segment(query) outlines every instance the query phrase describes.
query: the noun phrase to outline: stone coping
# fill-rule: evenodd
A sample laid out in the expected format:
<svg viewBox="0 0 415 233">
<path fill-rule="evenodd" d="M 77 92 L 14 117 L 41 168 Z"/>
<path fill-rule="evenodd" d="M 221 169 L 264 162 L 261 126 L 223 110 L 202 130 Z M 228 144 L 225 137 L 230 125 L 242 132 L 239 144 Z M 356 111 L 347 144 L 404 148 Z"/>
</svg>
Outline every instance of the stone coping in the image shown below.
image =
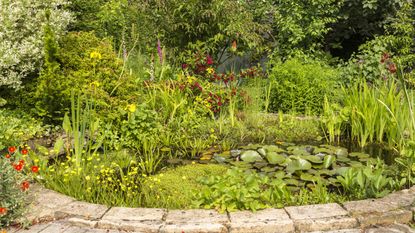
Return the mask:
<svg viewBox="0 0 415 233">
<path fill-rule="evenodd" d="M 283 233 L 306 232 L 356 232 L 374 225 L 405 224 L 414 221 L 415 207 L 415 186 L 410 189 L 398 191 L 379 199 L 371 199 L 346 202 L 342 204 L 335 203 L 303 206 L 292 206 L 281 209 L 267 209 L 255 212 L 241 211 L 220 214 L 214 210 L 172 210 L 152 208 L 136 208 L 110 207 L 78 201 L 72 198 L 44 188 L 36 187 L 34 193 L 34 198 L 30 214 L 26 217 L 35 224 L 59 220 L 76 227 L 87 227 L 93 229 L 102 229 L 133 232 L 158 233 L 208 233 Z"/>
</svg>

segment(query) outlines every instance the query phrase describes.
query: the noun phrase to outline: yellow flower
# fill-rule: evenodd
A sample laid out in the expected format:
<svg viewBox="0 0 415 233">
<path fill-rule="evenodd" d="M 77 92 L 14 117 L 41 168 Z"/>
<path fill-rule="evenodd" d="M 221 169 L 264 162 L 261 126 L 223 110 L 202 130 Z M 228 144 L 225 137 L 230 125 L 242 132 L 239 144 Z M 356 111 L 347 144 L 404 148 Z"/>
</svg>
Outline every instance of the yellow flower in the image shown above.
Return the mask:
<svg viewBox="0 0 415 233">
<path fill-rule="evenodd" d="M 99 59 L 97 60 L 102 59 L 102 55 L 98 52 L 94 51 L 90 53 L 90 58 L 95 59 Z"/>
<path fill-rule="evenodd" d="M 211 67 L 207 68 L 208 75 L 209 74 L 213 74 L 214 73 L 214 69 Z"/>
<path fill-rule="evenodd" d="M 188 178 L 186 176 L 182 176 L 182 179 L 185 180 Z"/>
<path fill-rule="evenodd" d="M 127 106 L 128 110 L 132 113 L 134 113 L 135 112 L 137 108 L 135 104 L 131 104 Z"/>
<path fill-rule="evenodd" d="M 85 178 L 88 182 L 90 180 L 90 176 L 86 176 Z"/>
</svg>

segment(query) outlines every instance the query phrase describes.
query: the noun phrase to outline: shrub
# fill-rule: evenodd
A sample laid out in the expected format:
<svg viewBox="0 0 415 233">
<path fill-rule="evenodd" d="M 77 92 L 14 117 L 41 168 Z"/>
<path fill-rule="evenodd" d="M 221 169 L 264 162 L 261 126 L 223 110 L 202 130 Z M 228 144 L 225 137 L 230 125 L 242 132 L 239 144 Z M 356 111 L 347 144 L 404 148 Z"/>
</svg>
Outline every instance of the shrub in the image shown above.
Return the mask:
<svg viewBox="0 0 415 233">
<path fill-rule="evenodd" d="M 30 139 L 38 134 L 42 132 L 43 128 L 39 122 L 33 118 L 32 118 L 25 113 L 20 111 L 13 111 L 5 109 L 0 109 L 0 122 L 2 122 L 0 125 L 0 151 L 6 148 L 7 145 L 19 144 L 20 143 Z"/>
<path fill-rule="evenodd" d="M 306 63 L 300 61 L 296 59 L 291 59 L 283 63 L 279 62 L 272 63 L 273 66 L 269 74 L 271 88 L 269 104 L 269 111 L 274 112 L 280 111 L 285 112 L 310 113 L 317 114 L 322 112 L 324 99 L 325 96 L 333 97 L 336 93 L 336 82 L 338 78 L 338 74 L 337 70 L 329 67 L 321 62 L 313 61 Z"/>
<path fill-rule="evenodd" d="M 8 154 L 0 156 L 0 227 L 6 227 L 13 223 L 15 223 L 20 220 L 25 212 L 27 204 L 26 201 L 26 192 L 29 188 L 30 184 L 25 178 L 23 172 L 25 169 L 25 162 L 22 157 L 28 154 L 27 149 L 22 149 L 21 153 L 17 150 L 20 149 L 13 146 L 8 148 Z M 31 170 L 37 172 L 36 167 Z"/>
<path fill-rule="evenodd" d="M 143 206 L 149 207 L 172 208 L 192 208 L 193 193 L 198 192 L 202 186 L 197 180 L 198 178 L 206 176 L 216 176 L 222 174 L 227 170 L 227 166 L 211 164 L 207 165 L 199 164 L 191 164 L 167 170 L 156 175 L 147 177 L 142 182 Z"/>
<path fill-rule="evenodd" d="M 36 72 L 40 68 L 42 61 L 43 53 L 42 49 L 43 45 L 43 31 L 38 29 L 47 24 L 46 16 L 48 11 L 50 15 L 50 21 L 51 27 L 57 35 L 61 35 L 71 20 L 71 16 L 69 12 L 65 10 L 66 1 L 62 0 L 52 0 L 48 1 L 38 0 L 4 0 L 0 2 L 0 70 L 0 87 L 5 86 L 15 88 L 21 87 L 22 79 Z"/>
<path fill-rule="evenodd" d="M 116 110 L 120 104 L 120 98 L 129 98 L 131 94 L 127 89 L 131 87 L 130 80 L 127 75 L 123 75 L 123 62 L 116 55 L 111 44 L 110 40 L 97 38 L 93 33 L 77 32 L 68 34 L 60 40 L 59 49 L 56 49 L 57 45 L 53 45 L 53 40 L 49 40 L 52 44 L 46 52 L 51 54 L 47 57 L 52 61 L 47 61 L 45 66 L 40 75 L 35 93 L 36 103 L 36 109 L 38 114 L 53 120 L 60 120 L 65 112 L 69 109 L 71 92 L 80 92 L 93 99 L 97 109 L 109 111 L 113 106 Z"/>
</svg>

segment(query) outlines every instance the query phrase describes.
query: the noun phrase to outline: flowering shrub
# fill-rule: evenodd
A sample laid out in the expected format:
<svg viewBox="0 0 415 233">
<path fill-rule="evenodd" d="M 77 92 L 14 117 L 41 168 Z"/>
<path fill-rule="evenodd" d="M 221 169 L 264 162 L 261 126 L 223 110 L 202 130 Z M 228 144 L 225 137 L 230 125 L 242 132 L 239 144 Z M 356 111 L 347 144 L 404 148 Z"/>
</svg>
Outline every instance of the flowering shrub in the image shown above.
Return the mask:
<svg viewBox="0 0 415 233">
<path fill-rule="evenodd" d="M 9 226 L 24 215 L 26 203 L 26 193 L 30 186 L 29 182 L 23 172 L 27 170 L 30 172 L 35 173 L 39 172 L 39 167 L 34 165 L 29 167 L 24 159 L 28 157 L 28 150 L 25 148 L 19 148 L 12 146 L 8 148 L 8 153 L 0 157 L 0 226 Z"/>
<path fill-rule="evenodd" d="M 4 0 L 0 2 L 0 86 L 10 86 L 14 88 L 20 87 L 23 78 L 36 72 L 40 67 L 43 54 L 42 50 L 43 44 L 43 30 L 38 30 L 47 24 L 46 15 L 48 10 L 50 14 L 50 23 L 54 31 L 60 36 L 72 19 L 71 14 L 64 9 L 68 2 L 64 0 L 52 0 L 48 1 L 34 0 Z"/>
</svg>

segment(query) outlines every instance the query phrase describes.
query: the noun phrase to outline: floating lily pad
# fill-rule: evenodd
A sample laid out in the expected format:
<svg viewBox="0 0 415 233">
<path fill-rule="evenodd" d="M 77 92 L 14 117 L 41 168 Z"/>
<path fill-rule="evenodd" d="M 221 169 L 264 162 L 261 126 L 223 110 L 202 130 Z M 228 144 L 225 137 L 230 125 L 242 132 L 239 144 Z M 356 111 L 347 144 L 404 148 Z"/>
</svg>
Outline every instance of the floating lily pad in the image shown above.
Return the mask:
<svg viewBox="0 0 415 233">
<path fill-rule="evenodd" d="M 275 145 L 269 145 L 262 147 L 268 152 L 274 152 L 278 153 L 286 151 L 285 150 Z"/>
<path fill-rule="evenodd" d="M 342 176 L 351 168 L 349 167 L 340 167 L 336 169 L 335 168 L 335 173 Z"/>
<path fill-rule="evenodd" d="M 359 159 L 368 158 L 371 156 L 365 153 L 358 152 L 354 152 L 349 154 L 351 155 L 349 156 L 358 157 Z"/>
<path fill-rule="evenodd" d="M 256 151 L 262 156 L 265 156 L 266 154 L 266 152 L 264 148 L 260 148 Z"/>
<path fill-rule="evenodd" d="M 318 154 L 322 153 L 327 154 L 333 154 L 334 152 L 333 150 L 326 148 L 317 148 L 314 150 L 314 154 Z"/>
<path fill-rule="evenodd" d="M 300 179 L 304 181 L 308 181 L 315 182 L 320 178 L 318 177 L 317 177 L 308 173 L 303 173 L 302 175 L 301 173 Z"/>
<path fill-rule="evenodd" d="M 275 171 L 275 167 L 264 167 L 260 169 L 261 171 L 269 173 L 270 172 L 274 172 Z"/>
<path fill-rule="evenodd" d="M 306 156 L 301 156 L 301 158 L 305 159 L 313 163 L 323 163 L 323 161 L 321 157 L 310 155 L 304 155 Z"/>
<path fill-rule="evenodd" d="M 337 161 L 341 162 L 346 163 L 351 161 L 349 158 L 341 156 L 338 156 L 337 159 Z"/>
<path fill-rule="evenodd" d="M 286 157 L 280 154 L 278 154 L 275 152 L 269 152 L 266 156 L 266 158 L 270 164 L 280 164 L 284 163 L 284 162 L 286 159 Z"/>
<path fill-rule="evenodd" d="M 350 161 L 349 164 L 351 167 L 356 167 L 354 168 L 363 167 L 363 164 L 361 162 L 355 161 Z"/>
<path fill-rule="evenodd" d="M 256 162 L 253 164 L 253 168 L 254 167 L 258 169 L 260 169 L 267 166 L 269 164 L 266 162 Z"/>
<path fill-rule="evenodd" d="M 219 163 L 225 163 L 226 162 L 226 158 L 221 156 L 222 155 L 217 155 L 216 153 L 213 157 L 213 159 Z"/>
<path fill-rule="evenodd" d="M 323 167 L 327 169 L 327 168 L 331 167 L 334 162 L 336 161 L 336 157 L 332 155 L 328 155 L 324 157 Z"/>
<path fill-rule="evenodd" d="M 241 150 L 231 150 L 230 153 L 231 157 L 236 157 L 240 155 L 241 154 Z"/>
<path fill-rule="evenodd" d="M 288 185 L 299 186 L 300 182 L 296 179 L 292 179 L 293 178 L 289 179 L 284 179 L 284 182 Z"/>
<path fill-rule="evenodd" d="M 284 171 L 276 171 L 274 177 L 280 179 L 284 178 L 285 176 L 286 178 L 286 172 Z"/>
<path fill-rule="evenodd" d="M 312 168 L 312 164 L 308 161 L 304 159 L 298 158 L 293 160 L 287 164 L 287 166 L 286 170 L 290 173 L 292 173 L 299 170 L 308 170 Z"/>
<path fill-rule="evenodd" d="M 347 149 L 343 148 L 338 148 L 337 150 L 336 148 L 335 155 L 345 157 L 349 154 L 348 153 Z"/>
<path fill-rule="evenodd" d="M 240 157 L 242 161 L 248 162 L 252 163 L 253 162 L 260 161 L 264 160 L 263 159 L 260 154 L 256 151 L 250 150 L 246 150 L 248 151 L 243 152 Z"/>
</svg>

